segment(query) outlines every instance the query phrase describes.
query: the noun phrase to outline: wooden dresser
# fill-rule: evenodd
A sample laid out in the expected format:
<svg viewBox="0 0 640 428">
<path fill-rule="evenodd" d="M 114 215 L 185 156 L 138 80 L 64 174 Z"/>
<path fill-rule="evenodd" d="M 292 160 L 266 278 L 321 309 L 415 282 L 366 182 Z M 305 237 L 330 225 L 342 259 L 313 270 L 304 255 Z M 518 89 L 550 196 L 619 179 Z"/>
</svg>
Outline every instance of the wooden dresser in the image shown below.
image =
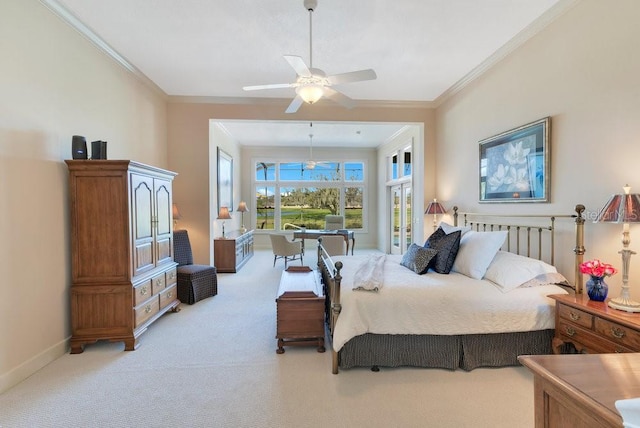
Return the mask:
<svg viewBox="0 0 640 428">
<path fill-rule="evenodd" d="M 519 361 L 534 373 L 535 428 L 594 428 L 615 427 L 619 428 L 623 426 L 622 418 L 615 407 L 615 401 L 640 396 L 640 354 L 624 354 L 577 355 L 551 355 L 519 356 Z"/>
<path fill-rule="evenodd" d="M 99 340 L 124 341 L 126 351 L 136 349 L 140 335 L 158 318 L 169 310 L 176 310 L 180 302 L 177 298 L 176 285 L 177 281 L 176 266 L 173 257 L 172 184 L 175 173 L 128 160 L 68 160 L 71 227 L 72 280 L 71 289 L 71 353 L 82 353 L 85 345 Z"/>
<path fill-rule="evenodd" d="M 253 229 L 243 233 L 240 231 L 234 231 L 226 234 L 225 238 L 218 238 L 214 239 L 214 264 L 218 273 L 235 273 L 254 255 L 254 244 Z"/>
<path fill-rule="evenodd" d="M 555 324 L 555 336 L 553 340 L 553 352 L 559 354 L 564 343 L 572 343 L 578 352 L 585 353 L 611 353 L 640 352 L 640 313 L 630 313 L 611 308 L 604 302 L 591 301 L 585 293 L 577 295 L 554 295 L 548 296 L 556 301 Z"/>
</svg>

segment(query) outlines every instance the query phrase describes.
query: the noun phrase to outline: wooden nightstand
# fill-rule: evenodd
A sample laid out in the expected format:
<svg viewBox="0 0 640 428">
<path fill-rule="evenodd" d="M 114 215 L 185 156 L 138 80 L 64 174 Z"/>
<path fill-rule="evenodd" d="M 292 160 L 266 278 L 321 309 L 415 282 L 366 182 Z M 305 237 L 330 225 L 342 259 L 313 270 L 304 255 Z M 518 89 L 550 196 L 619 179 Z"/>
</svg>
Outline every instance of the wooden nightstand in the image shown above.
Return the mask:
<svg viewBox="0 0 640 428">
<path fill-rule="evenodd" d="M 640 352 L 640 313 L 630 313 L 614 309 L 607 306 L 606 302 L 591 301 L 585 293 L 578 295 L 554 295 L 548 296 L 556 300 L 555 321 L 555 334 L 552 345 L 554 353 L 559 354 L 564 343 L 572 343 L 578 352 L 591 354 L 606 353 Z"/>
</svg>

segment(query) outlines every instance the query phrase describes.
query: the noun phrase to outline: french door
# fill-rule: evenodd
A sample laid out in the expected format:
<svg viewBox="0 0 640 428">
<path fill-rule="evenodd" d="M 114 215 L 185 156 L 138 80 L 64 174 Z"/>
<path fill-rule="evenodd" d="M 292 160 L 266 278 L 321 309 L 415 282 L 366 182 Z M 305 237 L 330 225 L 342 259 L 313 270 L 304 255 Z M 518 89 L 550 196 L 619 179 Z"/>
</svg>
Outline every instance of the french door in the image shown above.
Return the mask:
<svg viewBox="0 0 640 428">
<path fill-rule="evenodd" d="M 390 216 L 390 229 L 391 254 L 404 254 L 412 242 L 412 238 L 411 221 L 412 217 L 411 210 L 412 201 L 411 194 L 411 181 L 393 185 L 389 187 L 390 199 L 391 203 L 389 204 L 391 209 Z"/>
</svg>

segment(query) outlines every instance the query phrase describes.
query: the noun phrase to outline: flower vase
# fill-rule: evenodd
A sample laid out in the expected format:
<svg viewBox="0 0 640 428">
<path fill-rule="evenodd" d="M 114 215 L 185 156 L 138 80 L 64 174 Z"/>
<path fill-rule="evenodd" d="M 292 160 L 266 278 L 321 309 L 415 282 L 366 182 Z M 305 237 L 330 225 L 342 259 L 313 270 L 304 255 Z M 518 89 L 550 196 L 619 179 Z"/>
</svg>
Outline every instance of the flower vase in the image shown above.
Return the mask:
<svg viewBox="0 0 640 428">
<path fill-rule="evenodd" d="M 590 299 L 596 301 L 603 301 L 606 299 L 608 292 L 608 285 L 604 281 L 604 277 L 596 276 L 590 276 L 590 278 L 586 281 L 585 285 L 587 290 L 587 293 Z"/>
</svg>

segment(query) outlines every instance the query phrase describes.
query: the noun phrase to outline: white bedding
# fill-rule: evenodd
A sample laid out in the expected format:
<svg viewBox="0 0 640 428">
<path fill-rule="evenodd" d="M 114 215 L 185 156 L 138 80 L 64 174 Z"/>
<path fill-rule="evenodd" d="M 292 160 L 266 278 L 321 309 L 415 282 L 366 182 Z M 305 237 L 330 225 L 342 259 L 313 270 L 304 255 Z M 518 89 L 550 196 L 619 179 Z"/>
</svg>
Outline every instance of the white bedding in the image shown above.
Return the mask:
<svg viewBox="0 0 640 428">
<path fill-rule="evenodd" d="M 369 255 L 353 256 L 332 256 L 333 261 L 343 261 L 341 295 L 342 309 L 337 321 L 333 337 L 333 349 L 339 351 L 350 338 L 366 333 L 387 334 L 421 334 L 444 335 L 478 334 L 534 331 L 554 328 L 554 301 L 545 296 L 552 294 L 566 294 L 566 290 L 554 285 L 543 285 L 535 287 L 517 288 L 505 294 L 491 281 L 473 279 L 459 273 L 441 274 L 430 271 L 426 274 L 419 275 L 399 264 L 403 256 L 387 255 L 384 267 L 384 286 L 377 292 L 352 290 L 355 271 Z"/>
</svg>

